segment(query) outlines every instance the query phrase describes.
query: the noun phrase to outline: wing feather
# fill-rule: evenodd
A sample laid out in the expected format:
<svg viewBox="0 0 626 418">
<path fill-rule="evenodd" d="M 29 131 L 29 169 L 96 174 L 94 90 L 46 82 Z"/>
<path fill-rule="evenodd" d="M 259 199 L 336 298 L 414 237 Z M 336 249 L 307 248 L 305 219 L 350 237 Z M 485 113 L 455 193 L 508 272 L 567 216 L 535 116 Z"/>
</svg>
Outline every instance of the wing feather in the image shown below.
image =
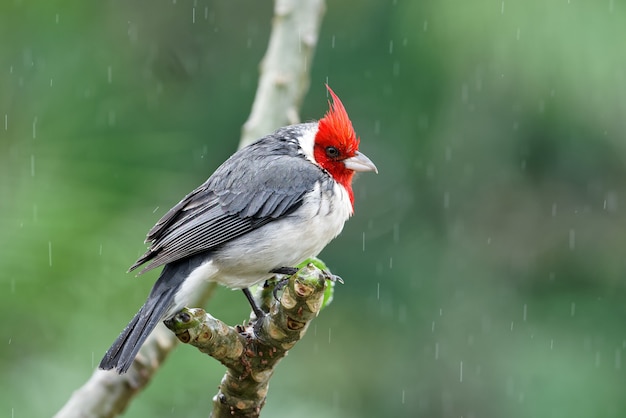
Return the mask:
<svg viewBox="0 0 626 418">
<path fill-rule="evenodd" d="M 163 216 L 148 233 L 146 240 L 150 245 L 146 253 L 131 266 L 132 271 L 147 262 L 140 274 L 153 268 L 203 252 L 213 250 L 233 239 L 289 214 L 301 205 L 305 196 L 326 173 L 299 153 L 297 144 L 287 138 L 268 136 L 236 153 L 216 170 L 208 180 L 189 194 Z M 254 171 L 249 167 L 258 167 Z"/>
</svg>

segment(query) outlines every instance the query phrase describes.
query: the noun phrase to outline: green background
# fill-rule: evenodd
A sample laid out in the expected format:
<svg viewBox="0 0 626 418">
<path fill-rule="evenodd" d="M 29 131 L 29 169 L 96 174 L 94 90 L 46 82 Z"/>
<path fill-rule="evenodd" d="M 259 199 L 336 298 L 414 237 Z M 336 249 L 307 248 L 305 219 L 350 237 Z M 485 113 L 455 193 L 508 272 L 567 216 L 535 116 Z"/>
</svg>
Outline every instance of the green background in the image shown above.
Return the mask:
<svg viewBox="0 0 626 418">
<path fill-rule="evenodd" d="M 342 99 L 361 138 L 361 148 L 378 166 L 380 175 L 362 175 L 355 184 L 356 212 L 340 236 L 320 255 L 346 283 L 336 289 L 335 302 L 316 319 L 303 341 L 282 361 L 271 383 L 265 417 L 623 417 L 626 410 L 626 317 L 624 204 L 626 197 L 626 11 L 622 1 L 538 0 L 512 1 L 347 1 L 329 1 L 311 71 L 311 89 L 302 107 L 302 120 L 318 119 L 327 109 L 326 80 Z M 207 178 L 216 167 L 234 151 L 254 97 L 260 60 L 266 48 L 272 12 L 270 1 L 44 1 L 11 0 L 0 2 L 0 317 L 1 417 L 50 417 L 90 375 L 103 353 L 145 299 L 157 272 L 138 278 L 124 272 L 144 250 L 144 234 L 169 207 Z M 144 393 L 129 407 L 126 417 L 206 416 L 224 369 L 189 346 L 179 347 Z M 212 314 L 234 325 L 249 315 L 242 293 L 221 288 L 208 307 Z"/>
</svg>

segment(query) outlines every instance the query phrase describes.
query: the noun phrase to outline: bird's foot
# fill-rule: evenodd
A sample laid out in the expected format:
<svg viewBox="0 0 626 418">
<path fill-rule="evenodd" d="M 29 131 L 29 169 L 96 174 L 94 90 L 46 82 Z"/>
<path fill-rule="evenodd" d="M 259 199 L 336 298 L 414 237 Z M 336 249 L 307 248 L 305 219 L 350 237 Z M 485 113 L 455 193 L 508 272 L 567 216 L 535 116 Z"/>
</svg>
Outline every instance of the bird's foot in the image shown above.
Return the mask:
<svg viewBox="0 0 626 418">
<path fill-rule="evenodd" d="M 242 289 L 242 290 L 248 301 L 257 319 L 259 319 L 263 318 L 266 314 L 257 304 L 249 289 L 247 288 Z"/>
<path fill-rule="evenodd" d="M 278 292 L 284 289 L 284 287 L 288 284 L 289 280 L 289 278 L 284 278 L 282 279 L 277 281 L 272 292 L 273 296 L 276 301 L 279 301 Z"/>
<path fill-rule="evenodd" d="M 283 267 L 279 267 L 272 270 L 269 272 L 276 274 L 290 276 L 277 280 L 272 293 L 276 301 L 279 301 L 278 292 L 284 289 L 284 287 L 288 284 L 290 277 L 297 273 L 299 269 L 295 267 Z M 270 284 L 266 281 L 265 285 L 266 287 Z"/>
<path fill-rule="evenodd" d="M 344 282 L 342 278 L 340 276 L 336 275 L 333 274 L 326 270 L 323 271 L 323 272 L 326 279 L 331 281 L 334 282 L 340 282 L 338 283 L 344 284 Z"/>
</svg>

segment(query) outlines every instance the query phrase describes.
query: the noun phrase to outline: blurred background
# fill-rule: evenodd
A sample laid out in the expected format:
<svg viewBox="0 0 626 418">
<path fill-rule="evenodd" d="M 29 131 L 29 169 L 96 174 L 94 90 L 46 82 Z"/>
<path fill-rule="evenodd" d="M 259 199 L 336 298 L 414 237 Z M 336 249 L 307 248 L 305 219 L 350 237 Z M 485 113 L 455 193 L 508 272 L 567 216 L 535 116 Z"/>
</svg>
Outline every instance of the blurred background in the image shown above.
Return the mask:
<svg viewBox="0 0 626 418">
<path fill-rule="evenodd" d="M 355 186 L 356 215 L 321 256 L 346 284 L 337 288 L 334 303 L 315 320 L 304 339 L 279 366 L 272 380 L 264 417 L 623 417 L 626 409 L 626 240 L 624 203 L 626 199 L 626 10 L 619 1 L 384 1 L 329 1 L 311 71 L 311 89 L 300 112 L 303 120 L 319 119 L 327 109 L 326 80 L 342 99 L 361 138 L 361 148 L 377 165 L 381 174 L 360 176 Z M 51 417 L 90 375 L 106 349 L 143 302 L 158 272 L 137 278 L 124 272 L 145 249 L 144 235 L 163 213 L 202 182 L 235 150 L 254 97 L 259 62 L 266 49 L 272 13 L 272 2 L 195 0 L 82 2 L 10 0 L 0 3 L 0 316 L 1 417 Z M 207 416 L 224 369 L 189 346 L 179 347 L 125 417 Z M 250 311 L 241 293 L 220 288 L 207 309 L 230 324 L 242 323 Z"/>
</svg>

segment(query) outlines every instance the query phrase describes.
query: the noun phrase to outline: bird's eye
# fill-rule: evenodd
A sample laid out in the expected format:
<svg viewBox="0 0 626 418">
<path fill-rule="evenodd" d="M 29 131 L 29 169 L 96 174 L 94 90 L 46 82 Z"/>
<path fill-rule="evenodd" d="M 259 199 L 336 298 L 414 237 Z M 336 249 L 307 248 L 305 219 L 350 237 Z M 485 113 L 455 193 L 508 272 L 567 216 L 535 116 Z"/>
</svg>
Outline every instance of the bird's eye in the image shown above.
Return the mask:
<svg viewBox="0 0 626 418">
<path fill-rule="evenodd" d="M 332 146 L 329 146 L 325 148 L 326 155 L 330 158 L 334 159 L 339 157 L 340 153 L 338 149 L 337 148 Z"/>
</svg>

